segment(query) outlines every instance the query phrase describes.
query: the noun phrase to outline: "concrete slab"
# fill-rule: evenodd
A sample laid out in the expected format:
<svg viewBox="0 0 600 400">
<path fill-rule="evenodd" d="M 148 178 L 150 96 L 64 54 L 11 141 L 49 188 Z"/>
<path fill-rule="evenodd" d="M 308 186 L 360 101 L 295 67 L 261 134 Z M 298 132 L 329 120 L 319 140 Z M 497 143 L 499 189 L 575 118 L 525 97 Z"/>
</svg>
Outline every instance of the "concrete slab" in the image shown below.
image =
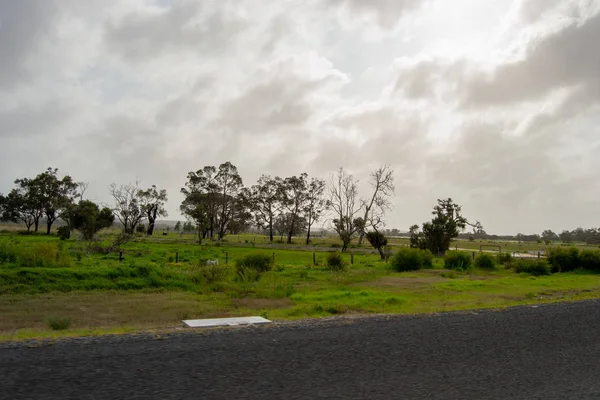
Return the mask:
<svg viewBox="0 0 600 400">
<path fill-rule="evenodd" d="M 210 319 L 183 320 L 182 322 L 188 327 L 198 328 L 201 327 L 228 326 L 234 326 L 254 324 L 259 324 L 270 323 L 271 321 L 259 316 L 252 316 L 250 317 L 224 318 Z"/>
</svg>

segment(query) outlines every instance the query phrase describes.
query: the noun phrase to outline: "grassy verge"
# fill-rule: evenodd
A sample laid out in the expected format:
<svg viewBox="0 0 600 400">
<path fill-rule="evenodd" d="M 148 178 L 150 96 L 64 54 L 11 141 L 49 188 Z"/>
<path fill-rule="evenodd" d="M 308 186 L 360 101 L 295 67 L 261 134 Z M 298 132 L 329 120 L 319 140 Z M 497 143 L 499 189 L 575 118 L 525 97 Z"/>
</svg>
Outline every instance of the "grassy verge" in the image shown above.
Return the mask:
<svg viewBox="0 0 600 400">
<path fill-rule="evenodd" d="M 336 275 L 329 273 L 322 279 L 311 279 L 287 287 L 271 278 L 257 284 L 250 293 L 243 295 L 227 292 L 209 294 L 182 292 L 100 291 L 0 296 L 0 340 L 7 340 L 133 332 L 153 328 L 171 328 L 181 326 L 181 319 L 262 315 L 274 320 L 309 318 L 345 314 L 389 313 L 394 314 L 413 314 L 485 308 L 503 308 L 509 306 L 600 298 L 600 276 L 576 273 L 539 277 L 511 274 L 501 270 L 493 273 L 460 274 L 439 270 L 427 270 L 411 273 L 375 273 L 367 279 L 359 270 Z M 65 330 L 51 330 L 49 318 L 67 319 L 71 323 Z"/>
<path fill-rule="evenodd" d="M 54 236 L 0 234 L 0 340 L 122 333 L 151 329 L 173 329 L 181 326 L 181 319 L 262 315 L 275 320 L 289 320 L 345 314 L 367 314 L 380 313 L 411 314 L 510 306 L 569 300 L 600 298 L 600 275 L 574 272 L 535 277 L 505 269 L 486 271 L 457 272 L 444 270 L 444 261 L 439 258 L 433 259 L 433 269 L 399 273 L 391 271 L 375 252 L 362 248 L 352 255 L 342 254 L 346 269 L 340 272 L 332 272 L 325 266 L 329 251 L 312 249 L 302 245 L 268 249 L 249 246 L 242 237 L 227 242 L 199 245 L 176 236 L 148 238 L 140 237 L 123 248 L 124 260 L 119 260 L 119 254 L 91 254 L 76 240 L 60 241 Z M 275 261 L 271 271 L 262 273 L 258 278 L 238 273 L 234 265 L 239 259 L 262 253 Z M 211 270 L 205 265 L 207 259 L 219 259 L 219 266 Z"/>
</svg>

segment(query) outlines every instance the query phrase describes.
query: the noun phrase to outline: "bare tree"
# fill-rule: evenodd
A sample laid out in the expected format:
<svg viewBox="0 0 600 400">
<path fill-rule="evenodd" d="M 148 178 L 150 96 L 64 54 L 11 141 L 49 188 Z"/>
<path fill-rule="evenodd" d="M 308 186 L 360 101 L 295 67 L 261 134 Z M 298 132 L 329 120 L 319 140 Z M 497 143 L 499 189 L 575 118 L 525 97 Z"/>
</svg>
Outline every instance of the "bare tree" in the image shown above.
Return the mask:
<svg viewBox="0 0 600 400">
<path fill-rule="evenodd" d="M 78 185 L 79 193 L 79 201 L 81 201 L 85 200 L 84 197 L 85 193 L 87 190 L 89 186 L 89 182 L 78 182 L 77 185 Z"/>
<path fill-rule="evenodd" d="M 363 214 L 362 221 L 364 225 L 359 230 L 359 235 L 358 244 L 362 244 L 366 229 L 370 228 L 377 230 L 383 222 L 382 219 L 385 212 L 391 209 L 391 204 L 388 198 L 394 195 L 395 191 L 393 174 L 394 170 L 388 165 L 383 165 L 371 174 L 370 184 L 373 189 L 372 197 L 366 200 L 361 200 L 361 206 Z"/>
<path fill-rule="evenodd" d="M 359 205 L 357 183 L 353 177 L 340 168 L 335 175 L 331 177 L 331 182 L 329 186 L 329 198 L 328 205 L 334 214 L 333 227 L 343 243 L 342 251 L 345 251 L 359 227 L 357 216 L 361 210 Z"/>
<path fill-rule="evenodd" d="M 306 245 L 310 243 L 311 226 L 320 219 L 323 213 L 327 208 L 327 202 L 323 196 L 326 186 L 325 181 L 317 178 L 312 178 L 307 188 L 306 199 L 304 210 L 303 210 L 307 228 Z"/>
<path fill-rule="evenodd" d="M 135 184 L 128 184 L 118 186 L 114 183 L 110 184 L 109 192 L 115 201 L 115 207 L 112 209 L 116 217 L 123 226 L 125 234 L 133 234 L 137 225 L 146 217 L 142 211 L 139 196 L 139 181 L 136 181 Z"/>
</svg>

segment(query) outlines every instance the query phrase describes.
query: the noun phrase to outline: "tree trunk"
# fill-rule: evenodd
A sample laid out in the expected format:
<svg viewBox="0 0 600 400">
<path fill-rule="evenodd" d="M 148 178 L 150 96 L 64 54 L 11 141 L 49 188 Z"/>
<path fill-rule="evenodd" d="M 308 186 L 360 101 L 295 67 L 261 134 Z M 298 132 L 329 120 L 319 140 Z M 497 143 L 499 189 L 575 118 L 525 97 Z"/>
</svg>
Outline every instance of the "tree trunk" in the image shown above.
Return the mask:
<svg viewBox="0 0 600 400">
<path fill-rule="evenodd" d="M 50 235 L 51 229 L 53 223 L 54 222 L 49 219 L 47 219 L 47 230 L 46 235 Z"/>
<path fill-rule="evenodd" d="M 38 232 L 39 224 L 39 218 L 36 218 L 34 221 L 34 231 L 37 232 Z M 28 230 L 29 232 L 31 224 L 29 225 Z"/>
<path fill-rule="evenodd" d="M 385 258 L 384 252 L 383 251 L 381 247 L 380 247 L 376 249 L 378 250 L 378 251 L 382 260 L 386 259 Z"/>
<path fill-rule="evenodd" d="M 148 221 L 147 235 L 148 235 L 152 236 L 154 230 L 156 218 L 157 216 L 158 206 L 154 206 L 148 211 L 147 215 Z"/>
<path fill-rule="evenodd" d="M 309 245 L 310 239 L 310 230 L 311 228 L 309 224 L 307 230 L 306 245 Z"/>
<path fill-rule="evenodd" d="M 363 229 L 363 231 L 359 234 L 358 243 L 359 246 L 362 245 L 363 239 L 365 234 Z"/>
<path fill-rule="evenodd" d="M 269 235 L 270 243 L 273 243 L 273 225 L 272 218 L 269 222 Z"/>
<path fill-rule="evenodd" d="M 154 220 L 149 219 L 148 223 L 147 234 L 147 235 L 152 236 L 153 234 L 155 223 L 154 225 Z"/>
</svg>

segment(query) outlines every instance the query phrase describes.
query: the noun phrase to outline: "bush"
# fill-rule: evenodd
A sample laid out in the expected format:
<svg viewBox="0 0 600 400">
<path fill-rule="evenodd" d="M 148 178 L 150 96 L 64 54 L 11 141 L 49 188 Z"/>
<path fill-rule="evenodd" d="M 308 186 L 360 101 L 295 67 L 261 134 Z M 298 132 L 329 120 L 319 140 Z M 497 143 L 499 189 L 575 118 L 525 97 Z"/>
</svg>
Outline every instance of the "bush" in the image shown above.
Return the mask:
<svg viewBox="0 0 600 400">
<path fill-rule="evenodd" d="M 512 264 L 512 265 L 516 273 L 528 273 L 534 276 L 550 275 L 552 270 L 550 265 L 547 261 L 539 259 L 528 260 L 524 259 L 515 259 Z"/>
<path fill-rule="evenodd" d="M 236 268 L 240 269 L 240 268 L 244 267 L 253 269 L 261 273 L 269 271 L 273 268 L 271 257 L 265 254 L 261 253 L 251 254 L 244 257 L 236 262 Z"/>
<path fill-rule="evenodd" d="M 482 252 L 477 255 L 474 262 L 475 267 L 481 269 L 487 270 L 491 270 L 495 269 L 495 258 L 491 254 L 485 253 Z"/>
<path fill-rule="evenodd" d="M 424 249 L 426 250 L 420 250 L 423 258 L 423 268 L 433 268 L 433 262 L 434 256 L 432 252 L 428 249 Z"/>
<path fill-rule="evenodd" d="M 579 267 L 580 267 L 579 251 L 576 247 L 564 248 L 556 247 L 549 250 L 547 259 L 551 266 L 553 272 L 567 272 L 572 271 Z"/>
<path fill-rule="evenodd" d="M 445 255 L 444 260 L 445 268 L 453 270 L 468 270 L 471 266 L 472 259 L 470 254 L 465 252 L 459 251 L 448 251 Z"/>
<path fill-rule="evenodd" d="M 139 233 L 144 233 L 146 232 L 146 228 L 145 225 L 140 223 L 136 227 L 136 232 Z"/>
<path fill-rule="evenodd" d="M 513 258 L 510 253 L 498 253 L 497 256 L 497 262 L 502 265 L 507 265 L 511 263 Z"/>
<path fill-rule="evenodd" d="M 588 250 L 584 250 L 579 253 L 580 266 L 587 270 L 596 271 L 600 272 L 600 251 Z"/>
<path fill-rule="evenodd" d="M 330 270 L 335 271 L 341 271 L 345 269 L 345 264 L 343 261 L 341 254 L 337 252 L 332 252 L 328 254 L 327 259 L 327 265 Z"/>
<path fill-rule="evenodd" d="M 432 267 L 433 254 L 427 250 L 426 251 L 414 248 L 402 248 L 391 257 L 390 262 L 391 268 L 398 272 L 412 271 L 421 269 L 425 267 Z"/>
<path fill-rule="evenodd" d="M 67 226 L 60 226 L 59 228 L 58 226 L 57 232 L 60 239 L 61 240 L 66 240 L 70 238 L 70 228 Z"/>
<path fill-rule="evenodd" d="M 48 320 L 48 324 L 51 329 L 56 331 L 59 330 L 67 330 L 71 323 L 71 320 L 68 318 L 51 318 Z"/>
</svg>

